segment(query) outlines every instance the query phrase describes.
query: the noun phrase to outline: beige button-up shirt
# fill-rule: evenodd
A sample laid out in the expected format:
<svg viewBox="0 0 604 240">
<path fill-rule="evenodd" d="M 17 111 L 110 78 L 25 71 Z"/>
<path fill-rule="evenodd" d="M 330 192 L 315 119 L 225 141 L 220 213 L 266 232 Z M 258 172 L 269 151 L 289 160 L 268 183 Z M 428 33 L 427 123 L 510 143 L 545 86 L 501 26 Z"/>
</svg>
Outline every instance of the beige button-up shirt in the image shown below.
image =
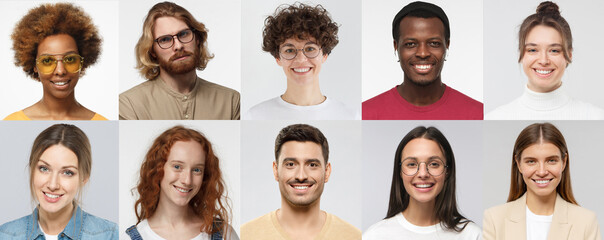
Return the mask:
<svg viewBox="0 0 604 240">
<path fill-rule="evenodd" d="M 119 120 L 203 120 L 207 119 L 218 120 L 236 120 L 240 119 L 240 93 L 234 90 L 214 83 L 209 82 L 198 77 L 192 91 L 187 94 L 180 93 L 172 89 L 158 76 L 156 79 L 150 80 L 136 86 L 120 94 L 119 99 Z"/>
</svg>

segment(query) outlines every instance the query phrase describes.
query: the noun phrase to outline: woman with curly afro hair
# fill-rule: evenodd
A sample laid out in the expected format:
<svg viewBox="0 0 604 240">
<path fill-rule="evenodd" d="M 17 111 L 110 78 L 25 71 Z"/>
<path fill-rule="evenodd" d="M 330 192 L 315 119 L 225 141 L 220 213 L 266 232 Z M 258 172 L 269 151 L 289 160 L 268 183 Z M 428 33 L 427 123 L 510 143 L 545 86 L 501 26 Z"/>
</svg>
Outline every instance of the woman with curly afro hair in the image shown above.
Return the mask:
<svg viewBox="0 0 604 240">
<path fill-rule="evenodd" d="M 75 88 L 80 78 L 88 67 L 95 64 L 100 54 L 102 41 L 96 26 L 92 23 L 92 19 L 81 8 L 69 3 L 58 3 L 54 4 L 44 4 L 32 9 L 17 23 L 11 36 L 13 42 L 14 58 L 15 65 L 20 67 L 28 76 L 37 81 L 41 82 L 43 91 L 42 99 L 31 106 L 7 116 L 4 120 L 107 120 L 106 118 L 82 106 L 75 98 Z"/>
<path fill-rule="evenodd" d="M 254 120 L 289 119 L 332 120 L 347 120 L 358 119 L 354 112 L 348 109 L 343 103 L 323 95 L 320 89 L 319 76 L 322 64 L 326 61 L 331 51 L 338 43 L 338 24 L 332 20 L 327 10 L 320 5 L 312 6 L 297 2 L 291 5 L 280 5 L 273 15 L 266 18 L 264 24 L 262 49 L 274 57 L 278 65 L 282 67 L 287 81 L 287 88 L 282 95 L 265 101 L 251 108 L 243 118 Z"/>
</svg>

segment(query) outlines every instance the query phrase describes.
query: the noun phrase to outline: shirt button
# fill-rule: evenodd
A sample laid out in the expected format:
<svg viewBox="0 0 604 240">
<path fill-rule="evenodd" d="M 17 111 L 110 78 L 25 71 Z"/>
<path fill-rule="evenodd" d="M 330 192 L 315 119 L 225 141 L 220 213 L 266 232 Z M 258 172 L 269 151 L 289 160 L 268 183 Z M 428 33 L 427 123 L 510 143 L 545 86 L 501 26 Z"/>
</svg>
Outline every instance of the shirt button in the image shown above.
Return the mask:
<svg viewBox="0 0 604 240">
<path fill-rule="evenodd" d="M 188 119 L 189 117 L 188 113 L 187 115 L 186 113 L 185 118 Z"/>
<path fill-rule="evenodd" d="M 188 96 L 184 96 L 184 100 L 187 100 L 188 98 Z"/>
</svg>

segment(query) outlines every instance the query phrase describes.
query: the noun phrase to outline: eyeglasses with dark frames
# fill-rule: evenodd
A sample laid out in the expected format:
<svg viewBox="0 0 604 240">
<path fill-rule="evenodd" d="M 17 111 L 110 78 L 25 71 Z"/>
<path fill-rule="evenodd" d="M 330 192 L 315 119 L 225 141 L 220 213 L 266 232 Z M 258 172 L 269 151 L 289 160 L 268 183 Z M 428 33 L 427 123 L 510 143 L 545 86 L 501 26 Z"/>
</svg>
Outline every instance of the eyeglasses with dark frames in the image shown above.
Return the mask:
<svg viewBox="0 0 604 240">
<path fill-rule="evenodd" d="M 315 43 L 310 42 L 304 45 L 305 46 L 301 49 L 297 49 L 294 45 L 290 44 L 285 45 L 280 48 L 279 53 L 281 57 L 287 60 L 291 60 L 295 58 L 300 50 L 301 51 L 302 51 L 305 56 L 310 59 L 317 57 L 320 53 L 321 47 Z"/>
<path fill-rule="evenodd" d="M 157 42 L 159 47 L 163 49 L 167 49 L 172 47 L 174 44 L 174 40 L 175 36 L 182 44 L 191 42 L 194 38 L 194 31 L 191 29 L 186 29 L 181 31 L 174 35 L 164 35 L 159 37 L 154 40 L 154 42 Z"/>
</svg>

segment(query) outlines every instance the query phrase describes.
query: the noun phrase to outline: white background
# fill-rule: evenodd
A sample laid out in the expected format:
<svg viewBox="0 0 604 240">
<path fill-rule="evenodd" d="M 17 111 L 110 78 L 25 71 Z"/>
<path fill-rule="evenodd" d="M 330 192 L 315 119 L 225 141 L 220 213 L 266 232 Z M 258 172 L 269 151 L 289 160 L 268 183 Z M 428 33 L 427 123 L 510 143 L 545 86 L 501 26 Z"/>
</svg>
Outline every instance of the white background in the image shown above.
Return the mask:
<svg viewBox="0 0 604 240">
<path fill-rule="evenodd" d="M 442 0 L 425 0 L 441 7 L 448 16 L 450 27 L 450 45 L 447 58 L 441 74 L 442 81 L 449 86 L 478 101 L 483 102 L 483 4 L 481 0 L 450 1 Z M 412 1 L 386 0 L 377 0 L 373 1 L 363 0 L 362 23 L 362 65 L 363 90 L 362 94 L 363 102 L 402 83 L 403 79 L 403 73 L 394 50 L 392 35 L 392 21 L 398 12 Z"/>
<path fill-rule="evenodd" d="M 114 15 L 118 10 L 118 1 L 62 1 L 66 2 L 72 2 L 81 7 L 91 17 L 93 22 L 97 27 L 103 40 L 101 54 L 94 65 L 88 67 L 84 76 L 80 77 L 75 90 L 77 101 L 89 109 L 109 119 L 117 119 L 118 100 L 117 95 L 119 61 L 118 60 L 118 17 Z M 14 52 L 12 48 L 12 41 L 10 37 L 16 24 L 31 9 L 46 2 L 35 1 L 7 1 L 2 3 L 0 10 L 3 22 L 0 26 L 0 63 L 4 75 L 5 74 L 0 92 L 0 119 L 8 115 L 32 105 L 42 98 L 42 87 L 40 83 L 27 76 L 21 67 L 14 66 Z"/>
<path fill-rule="evenodd" d="M 552 123 L 561 131 L 565 138 L 568 150 L 571 181 L 573 192 L 576 200 L 580 206 L 595 212 L 599 221 L 600 231 L 604 228 L 604 207 L 602 203 L 604 196 L 604 181 L 601 181 L 602 169 L 604 169 L 604 161 L 602 161 L 600 148 L 604 145 L 604 141 L 601 136 L 604 135 L 604 129 L 601 121 L 556 121 Z M 512 158 L 514 143 L 520 132 L 526 127 L 535 122 L 527 121 L 487 121 L 483 122 L 484 130 L 483 147 L 484 154 L 482 174 L 483 186 L 483 203 L 484 209 L 506 203 L 510 186 Z M 479 180 L 475 173 L 475 180 Z"/>
<path fill-rule="evenodd" d="M 523 20 L 530 15 L 534 13 L 541 0 L 513 0 L 509 1 L 484 1 L 484 76 L 485 82 L 484 92 L 485 97 L 484 106 L 485 114 L 497 107 L 510 102 L 521 95 L 527 82 L 527 78 L 522 69 L 522 65 L 518 63 L 518 32 Z M 604 54 L 604 49 L 593 44 L 595 40 L 604 38 L 604 31 L 600 28 L 594 28 L 597 24 L 604 21 L 604 17 L 601 13 L 604 8 L 604 1 L 597 1 L 558 0 L 554 2 L 559 6 L 562 16 L 566 19 L 570 26 L 574 40 L 572 44 L 574 48 L 572 62 L 567 68 L 562 79 L 565 90 L 571 97 L 591 103 L 604 109 L 604 95 L 602 91 L 604 84 L 597 70 L 601 68 L 601 58 Z"/>
<path fill-rule="evenodd" d="M 321 199 L 321 209 L 336 216 L 360 229 L 362 220 L 361 209 L 361 203 L 363 194 L 361 186 L 364 179 L 360 177 L 362 172 L 361 165 L 361 126 L 360 121 L 312 121 L 304 123 L 318 128 L 327 138 L 329 145 L 329 159 L 332 169 L 329 181 L 324 186 L 324 190 Z M 281 207 L 281 197 L 278 183 L 274 178 L 271 164 L 275 161 L 274 148 L 275 140 L 280 130 L 288 125 L 300 123 L 291 121 L 242 121 L 241 169 L 242 189 L 241 196 L 244 200 L 242 204 L 241 221 L 244 223 L 264 215 Z"/>
<path fill-rule="evenodd" d="M 330 13 L 332 20 L 339 24 L 338 43 L 322 66 L 319 78 L 322 93 L 326 96 L 342 102 L 350 109 L 360 113 L 361 69 L 361 27 L 361 5 L 360 0 L 352 0 L 348 1 L 301 1 L 304 3 L 313 6 L 320 4 Z M 296 1 L 270 0 L 244 0 L 242 6 L 242 31 L 242 75 L 242 96 L 241 104 L 242 114 L 246 114 L 249 109 L 255 105 L 272 98 L 279 96 L 286 91 L 286 78 L 282 67 L 277 64 L 275 59 L 270 53 L 262 51 L 262 33 L 266 17 L 273 15 L 278 6 L 282 4 L 292 4 Z"/>
<path fill-rule="evenodd" d="M 118 144 L 116 140 L 118 136 L 118 124 L 114 121 L 73 121 L 69 122 L 47 121 L 0 121 L 0 151 L 4 154 L 0 160 L 0 181 L 4 183 L 2 189 L 8 195 L 0 199 L 0 224 L 17 219 L 32 213 L 35 206 L 31 200 L 28 162 L 34 140 L 43 130 L 57 123 L 66 123 L 75 125 L 83 131 L 87 136 L 91 145 L 92 155 L 92 164 L 90 180 L 84 187 L 81 207 L 85 211 L 96 216 L 118 223 L 118 193 L 117 189 L 118 181 L 117 175 L 118 163 Z"/>
<path fill-rule="evenodd" d="M 202 71 L 197 71 L 198 76 L 208 81 L 240 91 L 241 29 L 241 5 L 239 0 L 219 1 L 197 0 L 179 1 L 173 1 L 189 11 L 197 21 L 202 22 L 208 30 L 208 48 L 210 53 L 214 54 L 214 58 L 208 62 L 206 69 Z M 119 92 L 121 93 L 137 85 L 146 81 L 136 68 L 135 46 L 142 33 L 143 24 L 148 11 L 157 3 L 162 1 L 130 0 L 120 2 L 120 9 L 119 13 L 120 21 L 120 51 L 119 58 L 121 62 Z"/>
<path fill-rule="evenodd" d="M 480 140 L 482 136 L 482 121 L 363 121 L 363 228 L 363 232 L 372 225 L 385 218 L 387 213 L 390 194 L 395 153 L 400 142 L 407 133 L 418 126 L 433 126 L 440 130 L 449 142 L 454 153 L 456 168 L 456 185 L 457 207 L 461 214 L 481 226 L 483 213 L 482 200 L 482 183 L 479 181 L 482 169 L 482 144 Z"/>
<path fill-rule="evenodd" d="M 136 198 L 131 193 L 139 194 L 135 188 L 140 176 L 140 167 L 147 152 L 156 138 L 166 130 L 179 124 L 202 132 L 208 140 L 212 143 L 214 152 L 219 159 L 226 191 L 231 202 L 232 212 L 232 225 L 236 232 L 239 233 L 240 219 L 240 169 L 239 165 L 240 148 L 239 144 L 240 134 L 238 121 L 145 121 L 139 120 L 137 121 L 120 121 L 120 137 L 120 170 L 119 176 L 120 180 L 119 193 L 119 224 L 121 236 L 128 227 L 136 224 L 136 216 L 134 210 L 134 205 Z"/>
</svg>

